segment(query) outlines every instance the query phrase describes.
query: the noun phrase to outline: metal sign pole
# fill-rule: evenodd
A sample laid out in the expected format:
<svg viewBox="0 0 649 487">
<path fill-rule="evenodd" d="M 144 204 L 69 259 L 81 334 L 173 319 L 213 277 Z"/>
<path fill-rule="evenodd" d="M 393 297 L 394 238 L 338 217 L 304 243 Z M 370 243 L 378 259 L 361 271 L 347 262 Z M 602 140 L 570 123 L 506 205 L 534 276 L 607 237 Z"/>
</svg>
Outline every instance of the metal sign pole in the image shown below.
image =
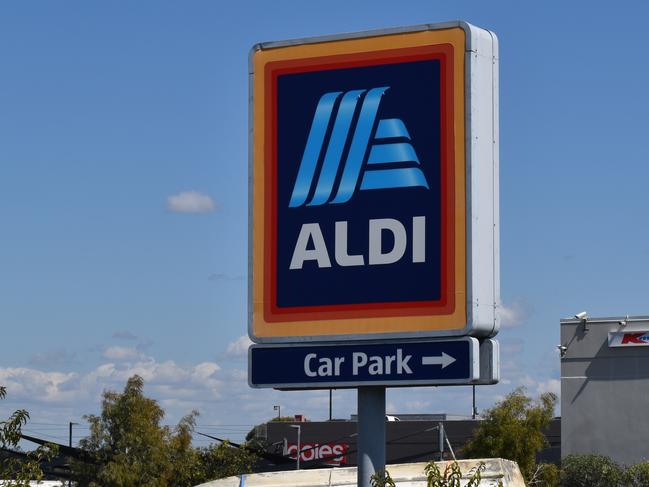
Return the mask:
<svg viewBox="0 0 649 487">
<path fill-rule="evenodd" d="M 372 475 L 385 470 L 385 432 L 386 410 L 385 387 L 358 387 L 358 466 L 357 483 L 358 487 L 370 487 L 370 480 Z"/>
</svg>

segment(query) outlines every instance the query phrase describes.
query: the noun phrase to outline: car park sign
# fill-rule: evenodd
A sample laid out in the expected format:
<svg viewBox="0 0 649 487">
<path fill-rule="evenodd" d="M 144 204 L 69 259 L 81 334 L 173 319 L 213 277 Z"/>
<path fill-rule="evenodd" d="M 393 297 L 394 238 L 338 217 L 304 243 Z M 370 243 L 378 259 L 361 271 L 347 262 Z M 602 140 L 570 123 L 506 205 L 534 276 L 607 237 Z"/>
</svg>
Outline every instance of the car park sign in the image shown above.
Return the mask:
<svg viewBox="0 0 649 487">
<path fill-rule="evenodd" d="M 260 44 L 252 49 L 250 57 L 251 132 L 250 147 L 250 234 L 249 335 L 257 343 L 337 342 L 343 340 L 426 339 L 468 335 L 487 338 L 498 332 L 498 221 L 497 42 L 493 33 L 459 22 L 359 34 Z"/>
<path fill-rule="evenodd" d="M 398 342 L 355 342 L 348 344 L 252 345 L 250 359 L 249 380 L 251 387 L 272 387 L 280 389 L 337 388 L 367 386 L 457 385 L 476 383 L 480 381 L 479 341 L 471 336 L 446 340 Z"/>
</svg>

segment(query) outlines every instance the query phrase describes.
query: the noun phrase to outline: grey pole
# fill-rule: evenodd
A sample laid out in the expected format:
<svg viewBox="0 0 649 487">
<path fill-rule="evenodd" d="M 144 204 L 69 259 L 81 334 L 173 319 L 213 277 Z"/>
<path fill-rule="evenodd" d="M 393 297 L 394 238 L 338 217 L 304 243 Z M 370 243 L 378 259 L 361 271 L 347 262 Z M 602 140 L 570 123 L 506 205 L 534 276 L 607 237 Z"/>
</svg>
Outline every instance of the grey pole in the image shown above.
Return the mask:
<svg viewBox="0 0 649 487">
<path fill-rule="evenodd" d="M 69 447 L 72 448 L 72 434 L 73 422 L 69 422 Z M 68 480 L 68 487 L 71 487 L 71 480 Z"/>
<path fill-rule="evenodd" d="M 385 470 L 385 416 L 386 412 L 385 387 L 358 387 L 358 464 L 357 487 L 370 487 L 371 475 Z"/>
<path fill-rule="evenodd" d="M 300 466 L 301 448 L 301 428 L 299 425 L 297 429 L 298 442 L 298 446 L 297 465 L 297 470 L 300 470 Z"/>
<path fill-rule="evenodd" d="M 329 421 L 332 421 L 332 389 L 329 389 Z"/>
<path fill-rule="evenodd" d="M 477 415 L 476 400 L 476 386 L 472 384 L 472 401 L 473 399 L 472 406 L 472 419 L 476 420 Z"/>
<path fill-rule="evenodd" d="M 291 428 L 297 429 L 297 457 L 296 470 L 300 470 L 300 466 L 301 446 L 301 426 L 299 425 L 291 425 Z"/>
<path fill-rule="evenodd" d="M 444 427 L 442 422 L 440 422 L 439 425 L 439 446 L 440 456 L 439 460 L 442 461 L 444 460 L 444 440 L 445 434 Z"/>
<path fill-rule="evenodd" d="M 73 422 L 69 422 L 69 447 L 72 448 L 72 431 L 73 425 L 78 425 L 78 423 Z M 72 486 L 71 485 L 71 480 L 69 480 L 68 483 L 68 487 Z"/>
</svg>

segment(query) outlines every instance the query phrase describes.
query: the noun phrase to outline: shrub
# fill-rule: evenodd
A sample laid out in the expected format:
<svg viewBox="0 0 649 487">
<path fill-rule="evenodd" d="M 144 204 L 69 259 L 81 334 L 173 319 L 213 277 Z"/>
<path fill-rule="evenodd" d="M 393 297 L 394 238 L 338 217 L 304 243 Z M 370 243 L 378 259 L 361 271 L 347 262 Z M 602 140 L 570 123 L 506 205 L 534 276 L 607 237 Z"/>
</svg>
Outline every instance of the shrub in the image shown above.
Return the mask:
<svg viewBox="0 0 649 487">
<path fill-rule="evenodd" d="M 635 465 L 631 467 L 627 470 L 627 483 L 629 487 L 644 487 L 649 486 L 649 461 L 646 461 Z"/>
<path fill-rule="evenodd" d="M 386 470 L 384 471 L 377 472 L 371 476 L 371 487 L 396 487 L 396 486 L 388 471 Z"/>
<path fill-rule="evenodd" d="M 433 459 L 425 466 L 425 473 L 427 477 L 427 487 L 460 487 L 462 484 L 462 473 L 458 462 L 446 463 L 443 473 Z M 371 487 L 397 487 L 388 471 L 383 471 L 375 473 L 371 478 Z M 482 480 L 481 475 L 487 466 L 481 462 L 478 466 L 473 468 L 468 474 L 469 476 L 464 487 L 478 487 Z M 502 481 L 494 482 L 489 485 L 492 487 L 503 487 Z"/>
<path fill-rule="evenodd" d="M 463 476 L 459 464 L 455 461 L 451 463 L 447 463 L 443 473 L 442 473 L 437 465 L 434 461 L 430 461 L 425 467 L 425 471 L 427 478 L 427 487 L 461 487 Z M 485 462 L 480 462 L 479 465 L 471 469 L 468 473 L 468 478 L 465 487 L 477 487 L 481 485 L 482 477 L 482 473 L 486 467 Z M 503 487 L 502 481 L 491 481 L 489 487 Z"/>
<path fill-rule="evenodd" d="M 609 458 L 601 455 L 593 454 L 585 455 L 568 455 L 562 460 L 561 487 L 626 487 L 625 479 L 626 475 L 622 467 Z"/>
</svg>

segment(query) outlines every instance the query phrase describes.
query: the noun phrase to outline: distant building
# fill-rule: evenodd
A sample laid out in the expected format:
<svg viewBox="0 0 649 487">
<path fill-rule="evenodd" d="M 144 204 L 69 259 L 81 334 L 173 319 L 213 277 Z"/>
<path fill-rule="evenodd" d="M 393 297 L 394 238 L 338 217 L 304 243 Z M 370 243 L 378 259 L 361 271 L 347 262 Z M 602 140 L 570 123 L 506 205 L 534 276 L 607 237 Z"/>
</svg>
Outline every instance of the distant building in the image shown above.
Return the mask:
<svg viewBox="0 0 649 487">
<path fill-rule="evenodd" d="M 649 410 L 649 317 L 590 318 L 583 312 L 573 318 L 561 320 L 561 405 L 562 455 L 594 453 L 605 455 L 620 463 L 631 464 L 649 459 L 649 422 L 646 415 Z"/>
<path fill-rule="evenodd" d="M 463 458 L 461 449 L 471 437 L 480 420 L 462 419 L 448 419 L 455 416 L 437 415 L 408 415 L 392 414 L 400 421 L 386 421 L 386 461 L 390 464 L 395 464 L 428 461 L 432 459 L 439 459 L 440 453 L 439 436 L 437 427 L 441 421 L 457 459 Z M 301 468 L 329 466 L 355 466 L 357 462 L 357 423 L 353 415 L 351 421 L 300 422 Z M 269 445 L 269 453 L 296 458 L 297 448 L 297 433 L 290 422 L 269 422 L 257 430 Z M 541 452 L 538 460 L 549 463 L 559 463 L 560 459 L 561 430 L 560 418 L 555 418 L 545 433 L 550 446 Z M 444 458 L 451 458 L 448 446 L 444 444 Z"/>
</svg>

